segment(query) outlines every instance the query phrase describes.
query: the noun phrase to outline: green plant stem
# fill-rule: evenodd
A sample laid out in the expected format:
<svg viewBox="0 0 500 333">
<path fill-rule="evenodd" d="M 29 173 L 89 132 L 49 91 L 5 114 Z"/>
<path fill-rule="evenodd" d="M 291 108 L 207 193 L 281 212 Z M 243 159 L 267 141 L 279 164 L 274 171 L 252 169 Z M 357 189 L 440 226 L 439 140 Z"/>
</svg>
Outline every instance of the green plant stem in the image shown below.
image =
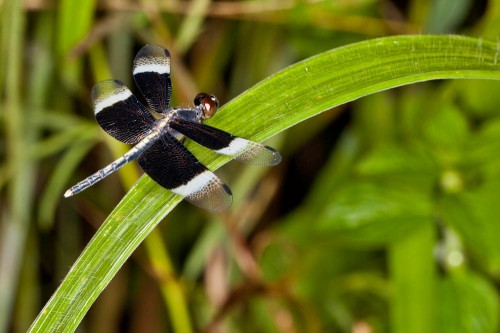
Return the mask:
<svg viewBox="0 0 500 333">
<path fill-rule="evenodd" d="M 167 306 L 174 331 L 177 332 L 189 333 L 193 331 L 191 325 L 187 302 L 179 280 L 171 262 L 170 257 L 161 236 L 160 232 L 155 229 L 150 234 L 145 240 L 145 245 L 155 273 L 159 280 L 160 289 Z"/>
<path fill-rule="evenodd" d="M 7 144 L 7 157 L 8 169 L 16 170 L 11 179 L 7 190 L 8 202 L 6 209 L 2 217 L 3 221 L 0 232 L 0 332 L 5 332 L 8 326 L 18 282 L 19 274 L 23 256 L 30 219 L 30 213 L 32 205 L 32 193 L 34 173 L 34 166 L 23 158 L 22 153 L 28 139 L 24 136 L 23 127 L 24 123 L 21 96 L 22 58 L 24 29 L 24 15 L 22 9 L 22 1 L 18 0 L 4 2 L 2 17 L 2 50 L 8 50 L 2 57 L 2 78 L 5 77 L 5 86 L 1 86 L 5 97 L 2 111 L 10 116 L 5 118 L 5 129 Z"/>
<path fill-rule="evenodd" d="M 434 313 L 438 310 L 434 308 L 436 292 L 437 278 L 436 265 L 434 261 L 435 232 L 432 220 L 427 222 L 420 229 L 397 241 L 389 247 L 389 269 L 393 283 L 392 287 L 392 303 L 391 314 L 392 332 L 403 332 L 407 333 L 418 332 L 431 332 L 435 331 Z"/>
</svg>

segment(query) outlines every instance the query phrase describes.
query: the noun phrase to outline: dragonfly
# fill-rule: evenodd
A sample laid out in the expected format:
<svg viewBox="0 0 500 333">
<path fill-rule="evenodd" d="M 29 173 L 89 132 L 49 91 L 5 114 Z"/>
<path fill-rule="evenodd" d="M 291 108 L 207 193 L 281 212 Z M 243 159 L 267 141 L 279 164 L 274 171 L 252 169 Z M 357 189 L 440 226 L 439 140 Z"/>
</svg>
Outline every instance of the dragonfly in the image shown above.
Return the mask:
<svg viewBox="0 0 500 333">
<path fill-rule="evenodd" d="M 215 115 L 219 105 L 217 98 L 213 95 L 206 93 L 198 93 L 194 99 L 194 107 L 171 107 L 172 85 L 170 76 L 171 60 L 168 50 L 159 45 L 145 45 L 134 58 L 132 75 L 136 84 L 152 112 L 147 109 L 121 80 L 108 80 L 99 82 L 92 88 L 91 97 L 96 120 L 103 130 L 117 140 L 135 146 L 121 157 L 73 186 L 65 192 L 64 197 L 70 197 L 90 187 L 133 160 L 137 160 L 139 165 L 148 176 L 161 186 L 182 197 L 189 202 L 203 209 L 216 212 L 228 209 L 232 203 L 232 193 L 229 187 L 217 176 L 203 165 L 183 144 L 186 137 L 203 146 L 223 155 L 228 155 L 239 161 L 259 165 L 270 166 L 277 165 L 282 160 L 279 152 L 268 146 L 239 137 L 202 123 Z"/>
</svg>

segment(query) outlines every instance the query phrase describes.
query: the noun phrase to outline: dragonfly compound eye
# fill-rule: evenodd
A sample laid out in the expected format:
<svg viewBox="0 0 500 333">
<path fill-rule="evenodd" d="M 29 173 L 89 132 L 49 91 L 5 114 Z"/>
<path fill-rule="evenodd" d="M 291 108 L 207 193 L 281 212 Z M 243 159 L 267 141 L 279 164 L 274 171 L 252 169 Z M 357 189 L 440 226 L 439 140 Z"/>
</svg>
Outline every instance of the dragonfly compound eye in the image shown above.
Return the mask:
<svg viewBox="0 0 500 333">
<path fill-rule="evenodd" d="M 206 93 L 198 93 L 194 99 L 194 103 L 196 107 L 201 105 L 203 113 L 203 117 L 204 119 L 208 119 L 210 118 L 216 113 L 219 103 L 217 99 L 214 95 L 210 95 Z"/>
</svg>

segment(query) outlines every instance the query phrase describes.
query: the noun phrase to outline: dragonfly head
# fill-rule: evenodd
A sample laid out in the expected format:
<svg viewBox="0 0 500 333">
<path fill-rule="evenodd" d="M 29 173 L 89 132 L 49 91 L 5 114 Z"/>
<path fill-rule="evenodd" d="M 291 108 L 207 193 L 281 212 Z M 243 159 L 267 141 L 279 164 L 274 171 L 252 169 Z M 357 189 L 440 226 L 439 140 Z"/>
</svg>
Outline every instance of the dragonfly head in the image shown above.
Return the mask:
<svg viewBox="0 0 500 333">
<path fill-rule="evenodd" d="M 212 117 L 216 112 L 219 105 L 218 99 L 213 95 L 205 93 L 198 93 L 194 99 L 194 105 L 202 110 L 202 118 L 204 119 L 208 119 Z"/>
</svg>

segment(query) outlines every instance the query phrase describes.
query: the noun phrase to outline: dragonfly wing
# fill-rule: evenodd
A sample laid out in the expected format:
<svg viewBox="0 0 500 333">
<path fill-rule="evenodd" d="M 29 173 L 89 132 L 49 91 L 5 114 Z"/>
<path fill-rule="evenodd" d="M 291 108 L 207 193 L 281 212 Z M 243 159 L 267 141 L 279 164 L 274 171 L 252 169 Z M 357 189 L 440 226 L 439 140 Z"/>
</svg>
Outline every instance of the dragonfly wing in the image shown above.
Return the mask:
<svg viewBox="0 0 500 333">
<path fill-rule="evenodd" d="M 149 148 L 138 158 L 138 162 L 142 169 L 155 181 L 162 186 L 176 194 L 183 196 L 188 201 L 197 206 L 210 211 L 222 211 L 228 209 L 232 202 L 232 193 L 226 184 L 210 171 L 202 164 L 176 139 L 167 133 Z"/>
<path fill-rule="evenodd" d="M 147 135 L 149 131 L 153 128 L 154 118 L 123 83 L 117 80 L 107 80 L 97 83 L 92 90 L 92 100 L 96 119 L 99 125 L 110 135 L 120 141 L 130 144 L 136 144 Z"/>
<path fill-rule="evenodd" d="M 172 89 L 170 75 L 170 55 L 167 49 L 156 45 L 146 45 L 136 55 L 133 66 L 133 76 L 136 83 L 152 110 L 158 113 L 165 113 L 170 103 Z"/>
<path fill-rule="evenodd" d="M 231 134 L 216 128 L 206 125 L 176 118 L 170 123 L 170 127 L 188 137 L 203 146 L 213 150 L 219 154 L 232 156 L 237 160 L 248 163 L 259 165 L 268 165 L 270 166 L 278 164 L 281 160 L 281 155 L 274 149 L 268 146 L 255 142 L 231 135 Z"/>
</svg>

